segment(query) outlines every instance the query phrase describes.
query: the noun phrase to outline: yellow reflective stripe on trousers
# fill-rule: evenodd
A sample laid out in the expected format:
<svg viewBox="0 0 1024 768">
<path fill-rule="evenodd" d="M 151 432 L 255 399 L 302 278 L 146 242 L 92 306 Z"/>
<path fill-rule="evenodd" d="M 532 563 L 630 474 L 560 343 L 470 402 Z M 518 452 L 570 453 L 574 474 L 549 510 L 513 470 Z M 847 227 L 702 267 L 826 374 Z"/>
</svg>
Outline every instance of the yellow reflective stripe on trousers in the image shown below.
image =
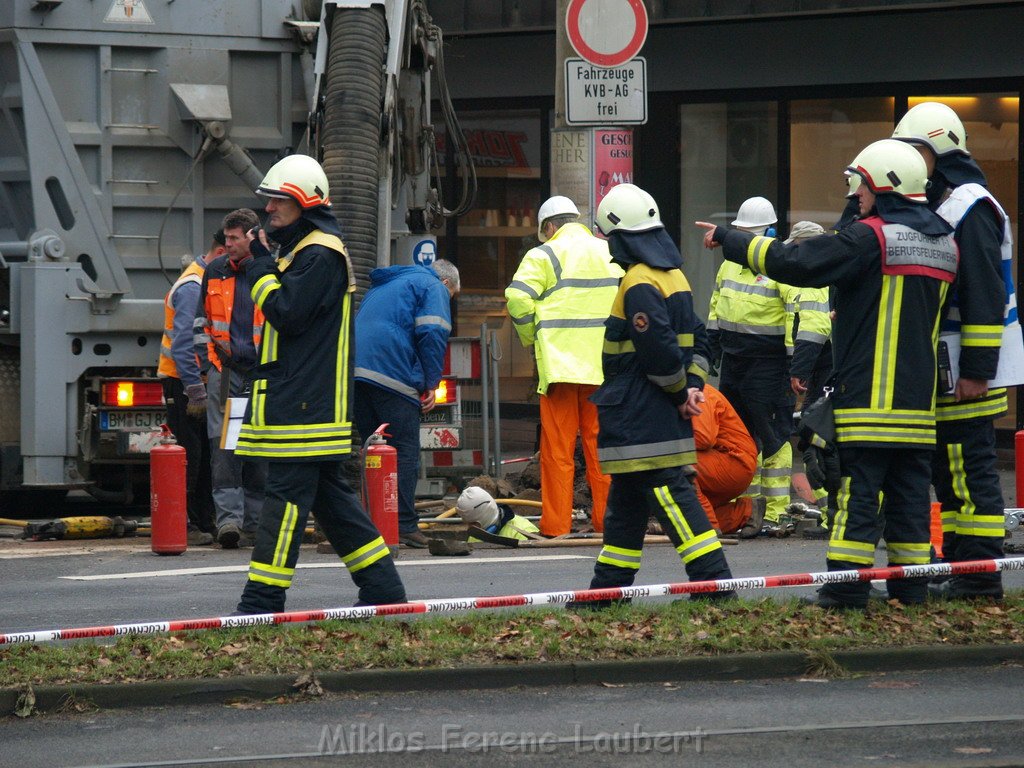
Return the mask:
<svg viewBox="0 0 1024 768">
<path fill-rule="evenodd" d="M 272 564 L 278 567 L 284 567 L 286 563 L 293 538 L 294 532 L 298 518 L 298 506 L 287 501 L 276 540 Z"/>
<path fill-rule="evenodd" d="M 872 387 L 872 404 L 875 408 L 886 410 L 892 407 L 895 384 L 895 375 L 900 318 L 904 280 L 902 276 L 883 275 L 880 302 L 878 313 L 874 353 L 874 361 Z"/>
<path fill-rule="evenodd" d="M 378 537 L 360 548 L 340 558 L 351 574 L 369 566 L 390 554 L 389 550 L 382 537 Z"/>
<path fill-rule="evenodd" d="M 1005 517 L 1001 515 L 983 515 L 975 514 L 970 517 L 961 514 L 956 516 L 956 535 L 961 536 L 992 537 L 1004 538 L 1006 534 L 1005 527 Z"/>
<path fill-rule="evenodd" d="M 967 474 L 964 463 L 963 448 L 961 444 L 952 443 L 947 446 L 947 453 L 952 489 L 957 498 L 961 501 L 960 511 L 953 511 L 955 530 L 959 530 L 959 522 L 961 518 L 971 517 L 976 510 L 976 506 L 972 498 L 967 485 Z"/>
<path fill-rule="evenodd" d="M 679 545 L 676 549 L 681 558 L 684 563 L 689 563 L 700 557 L 716 550 L 721 549 L 722 545 L 713 529 L 694 537 L 691 541 Z"/>
<path fill-rule="evenodd" d="M 943 534 L 950 533 L 954 533 L 956 529 L 956 510 L 950 510 L 942 509 L 940 513 Z"/>
<path fill-rule="evenodd" d="M 839 538 L 838 534 L 834 533 L 830 539 L 827 550 L 827 559 L 852 563 L 856 565 L 873 565 L 875 546 L 867 543 Z"/>
<path fill-rule="evenodd" d="M 896 565 L 915 565 L 928 564 L 931 560 L 931 542 L 920 543 L 892 542 L 887 541 L 886 544 L 889 564 Z"/>
<path fill-rule="evenodd" d="M 688 563 L 701 556 L 715 550 L 720 549 L 721 545 L 713 529 L 698 535 L 694 534 L 677 503 L 672 496 L 668 486 L 661 486 L 654 489 L 654 494 L 682 542 L 676 548 L 684 563 Z"/>
<path fill-rule="evenodd" d="M 249 566 L 248 579 L 254 581 L 278 587 L 290 588 L 295 568 L 280 567 L 255 561 L 251 561 Z"/>
<path fill-rule="evenodd" d="M 642 550 L 636 550 L 623 548 L 605 544 L 602 549 L 597 560 L 601 563 L 618 567 L 636 570 L 640 569 Z"/>
<path fill-rule="evenodd" d="M 841 478 L 840 488 L 837 493 L 837 510 L 833 521 L 832 534 L 840 538 L 845 535 L 847 516 L 848 518 L 848 507 L 850 496 L 850 489 L 851 477 L 845 476 Z"/>
</svg>

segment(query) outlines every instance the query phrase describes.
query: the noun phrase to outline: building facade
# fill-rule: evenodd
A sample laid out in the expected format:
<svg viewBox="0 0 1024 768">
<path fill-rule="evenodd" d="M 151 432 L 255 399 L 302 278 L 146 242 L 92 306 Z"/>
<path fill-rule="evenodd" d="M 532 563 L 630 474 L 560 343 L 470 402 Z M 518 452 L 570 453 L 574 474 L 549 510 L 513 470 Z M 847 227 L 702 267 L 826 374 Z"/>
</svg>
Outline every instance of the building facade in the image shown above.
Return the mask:
<svg viewBox="0 0 1024 768">
<path fill-rule="evenodd" d="M 1009 215 L 1016 244 L 1020 220 L 1021 92 L 1024 81 L 1024 57 L 1019 56 L 1019 30 L 1024 28 L 1024 2 L 922 2 L 828 0 L 646 0 L 651 29 L 640 55 L 647 60 L 647 122 L 633 131 L 633 180 L 656 196 L 670 234 L 681 247 L 698 308 L 706 309 L 721 257 L 703 252 L 693 220 L 730 221 L 742 199 L 760 194 L 776 204 L 781 236 L 797 221 L 806 219 L 830 227 L 846 203 L 843 170 L 864 145 L 888 135 L 907 109 L 922 100 L 941 100 L 955 108 L 967 127 L 969 147 Z M 499 326 L 503 308 L 501 294 L 524 251 L 534 243 L 536 205 L 550 193 L 551 129 L 555 122 L 556 39 L 555 0 L 431 0 L 430 12 L 445 31 L 448 83 L 480 168 L 480 191 L 474 211 L 449 225 L 441 241 L 441 250 L 460 264 L 464 289 L 458 312 L 459 334 L 475 335 L 482 320 Z M 505 398 L 529 401 L 531 363 L 506 323 Z M 998 425 L 1007 430 L 1017 426 L 1017 410 Z"/>
</svg>

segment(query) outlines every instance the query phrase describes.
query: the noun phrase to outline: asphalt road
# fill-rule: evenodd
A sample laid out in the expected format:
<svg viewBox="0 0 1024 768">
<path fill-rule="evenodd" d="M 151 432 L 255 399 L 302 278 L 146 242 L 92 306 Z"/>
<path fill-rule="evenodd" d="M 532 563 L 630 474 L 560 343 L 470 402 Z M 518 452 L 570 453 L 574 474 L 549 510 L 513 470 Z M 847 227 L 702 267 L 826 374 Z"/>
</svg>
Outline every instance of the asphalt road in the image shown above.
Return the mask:
<svg viewBox="0 0 1024 768">
<path fill-rule="evenodd" d="M 503 690 L 331 696 L 295 704 L 245 704 L 245 708 L 213 705 L 47 716 L 26 720 L 0 719 L 1 763 L 23 767 L 155 765 L 285 766 L 384 765 L 579 765 L 752 766 L 779 768 L 867 766 L 1018 766 L 1024 763 L 1024 709 L 1019 698 L 1024 672 L 1018 667 L 862 676 L 836 680 L 787 680 L 578 686 Z"/>
<path fill-rule="evenodd" d="M 0 545 L 0 561 L 4 576 L 0 594 L 0 633 L 228 615 L 233 610 L 244 584 L 250 550 L 223 550 L 213 547 L 193 547 L 180 556 L 164 557 L 152 554 L 147 539 L 82 542 L 5 542 Z M 402 549 L 397 562 L 410 599 L 491 596 L 587 588 L 599 546 L 586 547 L 506 550 L 477 550 L 467 557 L 434 557 L 421 550 Z M 781 540 L 756 539 L 725 548 L 734 577 L 825 571 L 824 542 L 790 538 Z M 289 591 L 287 610 L 304 610 L 353 605 L 357 592 L 337 556 L 317 553 L 312 545 L 303 545 L 294 585 Z M 669 544 L 647 546 L 636 584 L 654 584 L 687 580 L 678 555 Z M 1004 573 L 1004 582 L 1008 588 L 1024 589 L 1024 570 Z M 767 590 L 773 595 L 812 594 L 812 587 Z M 756 597 L 767 593 L 747 591 L 741 596 Z M 1024 531 L 1016 536 L 1024 545 Z M 884 553 L 879 553 L 878 563 L 884 563 Z"/>
</svg>

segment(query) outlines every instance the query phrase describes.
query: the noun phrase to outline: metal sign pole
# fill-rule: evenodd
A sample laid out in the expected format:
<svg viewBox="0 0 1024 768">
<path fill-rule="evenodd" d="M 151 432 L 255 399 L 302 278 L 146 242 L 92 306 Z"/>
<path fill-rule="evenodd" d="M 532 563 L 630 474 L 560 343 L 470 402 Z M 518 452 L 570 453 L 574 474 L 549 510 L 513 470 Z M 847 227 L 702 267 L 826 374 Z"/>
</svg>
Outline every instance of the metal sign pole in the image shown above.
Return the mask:
<svg viewBox="0 0 1024 768">
<path fill-rule="evenodd" d="M 489 394 L 489 371 L 488 336 L 488 329 L 485 322 L 480 329 L 480 356 L 481 398 L 482 457 L 483 473 L 490 473 L 490 453 L 489 406 L 488 402 Z"/>
<path fill-rule="evenodd" d="M 493 475 L 496 479 L 500 479 L 502 454 L 501 447 L 500 400 L 499 371 L 499 363 L 502 357 L 502 352 L 497 337 L 497 331 L 491 330 L 490 335 L 490 345 L 489 357 L 493 366 L 492 373 L 494 436 L 494 470 Z"/>
</svg>

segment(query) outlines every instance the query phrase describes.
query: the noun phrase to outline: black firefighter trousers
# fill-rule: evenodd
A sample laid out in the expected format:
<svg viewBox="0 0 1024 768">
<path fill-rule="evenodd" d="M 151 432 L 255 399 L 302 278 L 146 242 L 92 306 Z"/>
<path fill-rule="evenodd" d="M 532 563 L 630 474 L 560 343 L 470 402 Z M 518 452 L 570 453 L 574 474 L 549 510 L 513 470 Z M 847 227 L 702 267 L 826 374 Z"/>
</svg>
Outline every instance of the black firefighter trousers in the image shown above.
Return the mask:
<svg viewBox="0 0 1024 768">
<path fill-rule="evenodd" d="M 937 446 L 932 463 L 932 482 L 942 510 L 944 559 L 951 562 L 1002 558 L 1005 534 L 1004 503 L 998 475 L 994 419 L 989 418 L 937 422 Z M 952 594 L 965 596 L 978 595 L 1001 597 L 1003 593 L 1001 572 L 958 575 L 952 578 Z"/>
<path fill-rule="evenodd" d="M 405 590 L 386 544 L 341 473 L 342 462 L 337 460 L 302 462 L 270 461 L 264 500 L 249 569 L 248 579 L 238 606 L 239 613 L 283 612 L 287 587 L 291 584 L 309 512 L 313 509 L 320 526 L 345 565 L 358 589 L 358 604 L 384 604 L 405 602 Z"/>
<path fill-rule="evenodd" d="M 683 562 L 689 579 L 693 581 L 728 579 L 732 577 L 719 541 L 682 467 L 669 468 L 612 475 L 604 526 L 603 547 L 595 567 L 590 589 L 631 586 L 639 569 L 642 549 L 650 515 L 654 515 L 675 546 Z M 709 593 L 709 596 L 734 596 L 730 593 Z"/>
<path fill-rule="evenodd" d="M 828 571 L 854 570 L 874 567 L 875 549 L 880 537 L 885 536 L 889 566 L 928 564 L 931 560 L 929 495 L 931 448 L 846 447 L 840 442 L 839 449 L 842 477 L 838 498 L 838 510 L 831 528 L 827 557 Z M 820 594 L 852 607 L 866 607 L 869 597 L 870 581 L 828 584 L 821 588 Z M 887 580 L 888 595 L 905 604 L 924 603 L 927 596 L 927 576 Z M 885 510 L 882 516 L 880 499 L 884 496 Z"/>
</svg>

